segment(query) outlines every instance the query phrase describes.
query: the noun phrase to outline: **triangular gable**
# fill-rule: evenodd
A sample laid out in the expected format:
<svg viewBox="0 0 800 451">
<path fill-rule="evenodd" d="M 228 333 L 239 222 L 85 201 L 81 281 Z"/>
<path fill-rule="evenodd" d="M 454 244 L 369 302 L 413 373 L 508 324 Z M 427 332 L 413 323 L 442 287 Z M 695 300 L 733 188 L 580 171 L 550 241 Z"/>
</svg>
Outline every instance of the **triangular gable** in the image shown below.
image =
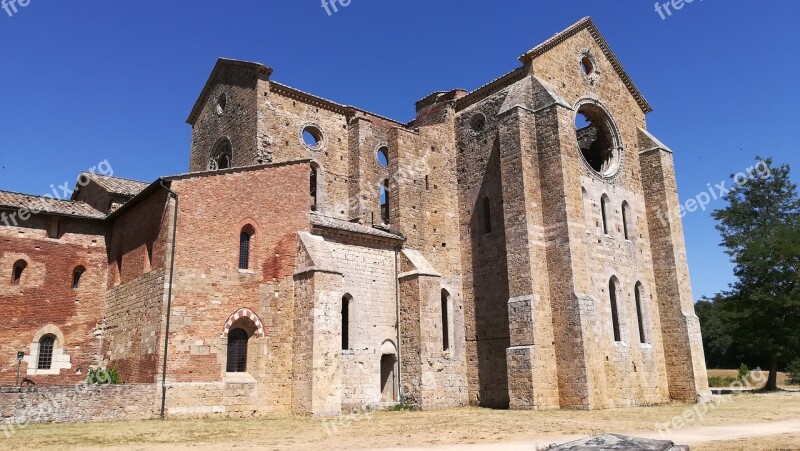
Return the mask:
<svg viewBox="0 0 800 451">
<path fill-rule="evenodd" d="M 649 113 L 653 109 L 635 85 L 603 37 L 590 17 L 585 17 L 575 24 L 525 53 L 518 59 L 525 64 L 555 47 L 566 40 L 584 30 L 587 30 L 594 39 L 631 94 L 635 99 L 644 113 Z"/>
</svg>

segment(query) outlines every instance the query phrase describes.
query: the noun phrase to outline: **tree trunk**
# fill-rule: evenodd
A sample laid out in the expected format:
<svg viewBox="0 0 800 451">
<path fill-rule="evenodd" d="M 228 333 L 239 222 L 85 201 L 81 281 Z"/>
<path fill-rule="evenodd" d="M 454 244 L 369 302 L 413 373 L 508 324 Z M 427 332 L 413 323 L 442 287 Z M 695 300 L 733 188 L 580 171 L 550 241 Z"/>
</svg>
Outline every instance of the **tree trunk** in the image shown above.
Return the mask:
<svg viewBox="0 0 800 451">
<path fill-rule="evenodd" d="M 769 375 L 768 378 L 767 383 L 764 389 L 767 391 L 778 391 L 777 383 L 778 363 L 777 358 L 772 357 L 770 361 Z"/>
</svg>

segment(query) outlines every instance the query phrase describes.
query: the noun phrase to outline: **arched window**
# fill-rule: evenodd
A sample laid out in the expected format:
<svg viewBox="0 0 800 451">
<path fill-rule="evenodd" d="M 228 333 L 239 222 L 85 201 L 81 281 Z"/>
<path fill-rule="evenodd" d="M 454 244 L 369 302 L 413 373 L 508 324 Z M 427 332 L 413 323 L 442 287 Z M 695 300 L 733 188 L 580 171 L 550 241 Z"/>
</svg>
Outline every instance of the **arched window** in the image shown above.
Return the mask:
<svg viewBox="0 0 800 451">
<path fill-rule="evenodd" d="M 613 325 L 614 341 L 618 342 L 622 341 L 621 336 L 618 308 L 617 296 L 618 288 L 618 282 L 616 278 L 612 277 L 609 282 L 609 295 L 611 307 L 612 321 Z"/>
<path fill-rule="evenodd" d="M 450 294 L 445 290 L 441 290 L 441 311 L 442 333 L 442 343 L 443 351 L 447 351 L 450 349 L 449 330 L 449 314 Z"/>
<path fill-rule="evenodd" d="M 76 289 L 80 288 L 81 279 L 84 273 L 85 273 L 85 269 L 83 266 L 79 266 L 74 269 L 73 273 L 72 282 L 72 289 Z"/>
<path fill-rule="evenodd" d="M 17 286 L 22 283 L 22 279 L 24 272 L 28 265 L 26 261 L 22 260 L 18 260 L 13 266 L 12 273 L 12 285 Z"/>
<path fill-rule="evenodd" d="M 608 197 L 604 194 L 601 198 L 601 215 L 603 230 L 603 234 L 608 235 L 609 234 L 608 219 L 607 213 L 608 203 Z"/>
<path fill-rule="evenodd" d="M 485 196 L 482 201 L 482 208 L 481 206 L 482 213 L 482 217 L 481 230 L 483 234 L 491 233 L 492 229 L 491 206 L 489 197 Z"/>
<path fill-rule="evenodd" d="M 52 365 L 55 337 L 51 335 L 45 335 L 39 341 L 37 365 L 37 369 L 42 370 L 50 370 Z"/>
<path fill-rule="evenodd" d="M 210 156 L 208 169 L 213 171 L 227 169 L 232 166 L 232 146 L 231 141 L 227 138 L 221 138 L 216 144 Z"/>
<path fill-rule="evenodd" d="M 623 227 L 624 239 L 629 240 L 632 234 L 629 228 L 629 224 L 630 206 L 625 200 L 622 204 L 622 215 Z"/>
<path fill-rule="evenodd" d="M 239 265 L 239 269 L 244 270 L 248 270 L 250 267 L 250 254 L 252 237 L 256 231 L 251 226 L 246 226 L 240 231 Z"/>
<path fill-rule="evenodd" d="M 349 311 L 351 299 L 349 295 L 345 295 L 342 299 L 341 319 L 342 323 L 342 350 L 350 350 L 349 333 L 349 326 L 350 318 Z"/>
<path fill-rule="evenodd" d="M 390 216 L 389 193 L 389 182 L 387 178 L 381 183 L 380 190 L 380 201 L 381 219 L 384 224 L 390 224 Z"/>
<path fill-rule="evenodd" d="M 318 203 L 318 168 L 313 162 L 310 167 L 310 178 L 309 183 L 310 191 L 310 195 L 313 200 L 311 209 L 315 211 Z"/>
<path fill-rule="evenodd" d="M 635 289 L 635 297 L 637 316 L 639 331 L 640 343 L 647 343 L 643 319 L 642 301 L 643 295 L 643 288 L 642 284 L 637 282 Z"/>
<path fill-rule="evenodd" d="M 228 335 L 227 354 L 227 372 L 236 373 L 247 372 L 247 351 L 249 336 L 247 332 L 240 328 L 231 329 Z"/>
</svg>

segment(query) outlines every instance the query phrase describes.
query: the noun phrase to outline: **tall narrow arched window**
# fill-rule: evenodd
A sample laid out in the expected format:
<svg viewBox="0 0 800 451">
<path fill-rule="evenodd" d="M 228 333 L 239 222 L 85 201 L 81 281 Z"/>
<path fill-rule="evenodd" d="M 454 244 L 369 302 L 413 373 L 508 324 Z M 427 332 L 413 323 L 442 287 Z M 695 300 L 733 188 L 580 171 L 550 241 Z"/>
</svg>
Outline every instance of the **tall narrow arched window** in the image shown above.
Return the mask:
<svg viewBox="0 0 800 451">
<path fill-rule="evenodd" d="M 441 290 L 441 313 L 442 335 L 442 343 L 443 351 L 447 351 L 450 349 L 449 324 L 449 314 L 450 294 L 445 290 Z"/>
<path fill-rule="evenodd" d="M 601 215 L 603 230 L 603 234 L 608 235 L 609 233 L 609 226 L 607 213 L 608 205 L 608 197 L 604 194 L 601 198 Z"/>
<path fill-rule="evenodd" d="M 254 234 L 252 227 L 246 226 L 241 230 L 240 235 L 239 260 L 239 269 L 244 270 L 248 270 L 250 266 L 251 241 Z"/>
<path fill-rule="evenodd" d="M 313 162 L 310 167 L 310 178 L 309 183 L 310 191 L 310 195 L 312 199 L 312 210 L 316 211 L 318 203 L 318 168 Z"/>
<path fill-rule="evenodd" d="M 79 266 L 74 269 L 73 273 L 72 282 L 72 289 L 79 289 L 80 287 L 81 279 L 84 273 L 85 273 L 85 269 L 83 266 Z"/>
<path fill-rule="evenodd" d="M 381 183 L 380 190 L 380 203 L 381 219 L 384 224 L 390 224 L 390 215 L 389 192 L 389 182 L 387 178 Z"/>
<path fill-rule="evenodd" d="M 618 307 L 618 282 L 616 278 L 612 277 L 609 282 L 609 287 L 608 285 L 613 328 L 614 341 L 618 342 L 622 341 L 621 336 Z"/>
<path fill-rule="evenodd" d="M 635 299 L 637 315 L 639 333 L 640 343 L 647 343 L 647 338 L 645 332 L 643 317 L 643 309 L 642 305 L 643 299 L 643 287 L 641 283 L 637 283 L 635 289 Z"/>
<path fill-rule="evenodd" d="M 350 307 L 350 303 L 351 299 L 349 295 L 345 295 L 342 299 L 341 319 L 342 323 L 342 350 L 349 350 L 350 348 L 349 334 L 350 322 L 350 317 L 349 313 Z"/>
<path fill-rule="evenodd" d="M 247 371 L 247 351 L 249 336 L 246 331 L 240 328 L 234 328 L 236 329 L 231 329 L 228 335 L 227 354 L 227 372 L 238 373 Z"/>
<path fill-rule="evenodd" d="M 24 272 L 28 265 L 25 260 L 19 260 L 12 266 L 12 285 L 17 286 L 22 283 L 22 279 Z"/>
<path fill-rule="evenodd" d="M 485 234 L 487 233 L 491 233 L 492 229 L 491 206 L 490 200 L 488 196 L 485 196 L 482 201 L 481 210 L 482 210 L 481 225 L 481 232 Z"/>
<path fill-rule="evenodd" d="M 629 222 L 630 218 L 630 206 L 626 201 L 622 203 L 622 213 L 623 229 L 624 239 L 629 240 L 632 234 L 629 228 L 630 226 Z"/>
<path fill-rule="evenodd" d="M 47 370 L 51 369 L 52 364 L 55 339 L 52 335 L 46 335 L 41 338 L 39 342 L 37 364 L 37 369 L 42 370 Z"/>
</svg>

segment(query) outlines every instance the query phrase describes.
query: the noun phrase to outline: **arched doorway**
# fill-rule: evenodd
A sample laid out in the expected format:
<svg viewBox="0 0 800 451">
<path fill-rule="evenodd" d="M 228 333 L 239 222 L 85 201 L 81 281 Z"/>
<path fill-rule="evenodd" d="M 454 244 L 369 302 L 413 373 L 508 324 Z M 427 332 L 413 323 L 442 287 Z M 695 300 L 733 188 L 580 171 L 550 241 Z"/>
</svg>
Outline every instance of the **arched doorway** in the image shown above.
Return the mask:
<svg viewBox="0 0 800 451">
<path fill-rule="evenodd" d="M 386 403 L 398 402 L 397 362 L 397 353 L 395 345 L 391 340 L 386 340 L 381 347 L 380 377 L 381 402 Z"/>
</svg>

